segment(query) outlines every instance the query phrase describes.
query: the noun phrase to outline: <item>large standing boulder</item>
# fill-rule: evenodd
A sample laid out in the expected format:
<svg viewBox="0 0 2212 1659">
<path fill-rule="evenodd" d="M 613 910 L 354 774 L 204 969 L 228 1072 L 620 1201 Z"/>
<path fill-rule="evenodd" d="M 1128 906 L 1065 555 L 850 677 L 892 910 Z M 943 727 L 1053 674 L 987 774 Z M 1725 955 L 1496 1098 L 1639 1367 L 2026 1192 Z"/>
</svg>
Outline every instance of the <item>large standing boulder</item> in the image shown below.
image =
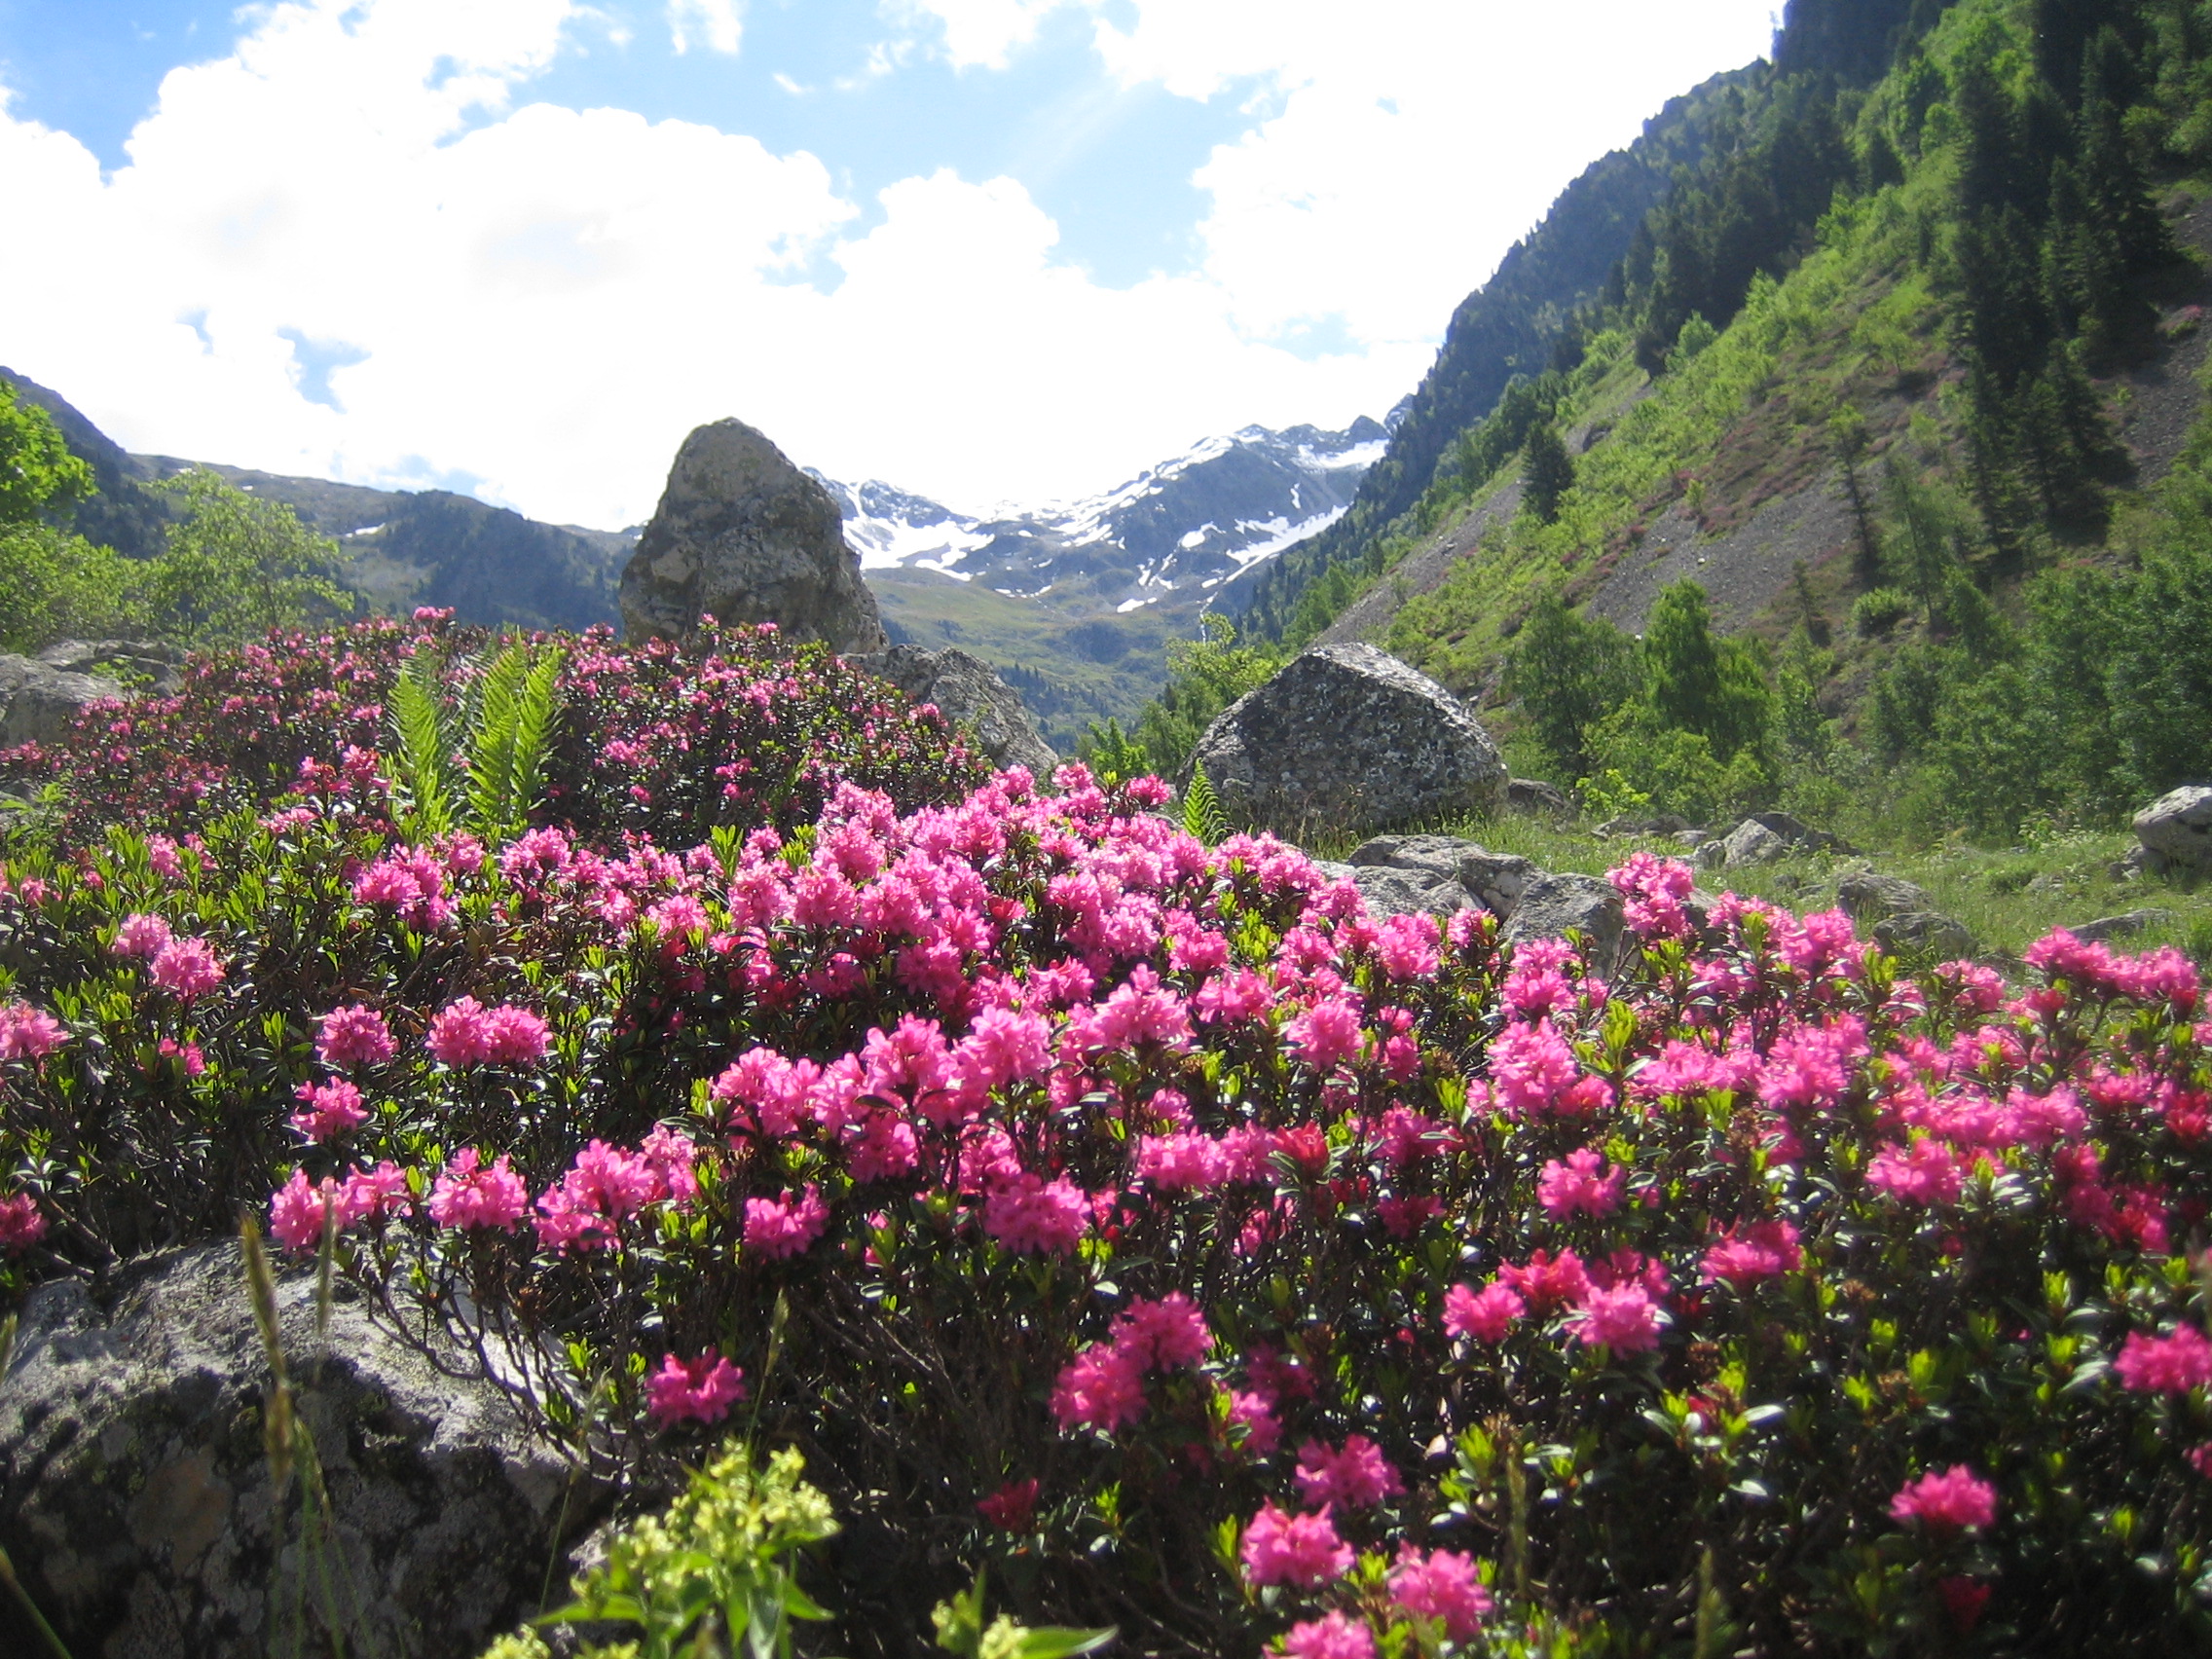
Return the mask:
<svg viewBox="0 0 2212 1659">
<path fill-rule="evenodd" d="M 985 754 L 1000 768 L 1022 766 L 1042 782 L 1058 763 L 1058 756 L 1037 732 L 1018 695 L 989 665 L 957 647 L 935 651 L 908 645 L 896 645 L 881 652 L 855 657 L 854 664 L 894 683 L 917 702 L 932 704 L 957 725 L 973 731 Z"/>
<path fill-rule="evenodd" d="M 619 581 L 619 605 L 630 643 L 688 636 L 705 614 L 726 623 L 773 623 L 796 640 L 824 642 L 845 654 L 882 650 L 887 643 L 874 599 L 862 580 L 859 556 L 845 543 L 838 507 L 822 484 L 799 469 L 763 434 L 737 420 L 724 420 L 693 429 L 679 451 L 662 498 Z"/>
<path fill-rule="evenodd" d="M 2185 786 L 2170 791 L 2135 814 L 2132 827 L 2147 857 L 2139 862 L 2155 873 L 2174 867 L 2195 872 L 2212 866 L 2212 787 Z"/>
<path fill-rule="evenodd" d="M 1311 648 L 1215 718 L 1194 753 L 1232 820 L 1293 832 L 1320 828 L 1356 833 L 1414 821 L 1497 811 L 1503 805 L 1507 775 L 1496 750 L 1472 713 L 1444 687 L 1372 645 L 1339 645 Z"/>
<path fill-rule="evenodd" d="M 172 1251 L 128 1267 L 104 1304 L 73 1280 L 33 1291 L 0 1396 L 0 1540 L 29 1593 L 78 1654 L 130 1655 L 135 1659 L 262 1659 L 307 1570 L 306 1606 L 340 1609 L 349 1652 L 391 1659 L 465 1659 L 535 1607 L 554 1549 L 592 1519 L 583 1492 L 569 1493 L 563 1461 L 526 1436 L 496 1387 L 443 1374 L 345 1302 L 335 1306 L 326 1342 L 315 1339 L 313 1274 L 278 1281 L 279 1321 L 301 1418 L 312 1431 L 334 1517 L 331 1538 L 304 1565 L 297 1485 L 275 1518 L 261 1425 L 267 1369 L 235 1243 Z M 0 1648 L 34 1652 L 30 1632 L 9 1648 L 11 1607 L 0 1613 Z M 302 1650 L 321 1653 L 327 1644 L 311 1635 Z"/>
</svg>

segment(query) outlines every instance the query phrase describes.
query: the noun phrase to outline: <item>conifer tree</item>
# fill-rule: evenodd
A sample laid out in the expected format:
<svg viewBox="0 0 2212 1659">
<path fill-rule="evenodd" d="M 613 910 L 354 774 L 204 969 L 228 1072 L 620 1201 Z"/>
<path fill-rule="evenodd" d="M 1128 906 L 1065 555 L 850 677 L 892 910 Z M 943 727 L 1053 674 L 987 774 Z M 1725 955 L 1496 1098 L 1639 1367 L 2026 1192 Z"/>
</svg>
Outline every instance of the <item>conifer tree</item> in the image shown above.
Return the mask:
<svg viewBox="0 0 2212 1659">
<path fill-rule="evenodd" d="M 1523 476 L 1525 505 L 1545 525 L 1557 522 L 1562 496 L 1574 484 L 1575 468 L 1556 428 L 1549 421 L 1541 421 L 1531 427 L 1526 444 Z"/>
</svg>

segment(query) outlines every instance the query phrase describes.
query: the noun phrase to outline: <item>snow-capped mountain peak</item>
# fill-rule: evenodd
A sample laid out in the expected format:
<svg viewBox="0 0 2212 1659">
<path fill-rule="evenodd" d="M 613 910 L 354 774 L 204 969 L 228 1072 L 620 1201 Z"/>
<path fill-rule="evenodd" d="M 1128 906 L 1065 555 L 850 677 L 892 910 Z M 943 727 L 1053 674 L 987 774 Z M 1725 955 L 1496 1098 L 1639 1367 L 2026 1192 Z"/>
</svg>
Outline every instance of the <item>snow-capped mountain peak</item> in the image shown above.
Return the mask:
<svg viewBox="0 0 2212 1659">
<path fill-rule="evenodd" d="M 1056 609 L 1129 612 L 1174 593 L 1202 594 L 1324 528 L 1346 509 L 1363 474 L 1382 453 L 1388 437 L 1382 424 L 1363 418 L 1340 433 L 1303 425 L 1280 431 L 1255 426 L 1205 439 L 1099 497 L 986 518 L 970 517 L 875 480 L 852 487 L 823 478 L 844 516 L 845 535 L 868 571 L 929 570 L 1019 597 L 1048 597 Z"/>
</svg>

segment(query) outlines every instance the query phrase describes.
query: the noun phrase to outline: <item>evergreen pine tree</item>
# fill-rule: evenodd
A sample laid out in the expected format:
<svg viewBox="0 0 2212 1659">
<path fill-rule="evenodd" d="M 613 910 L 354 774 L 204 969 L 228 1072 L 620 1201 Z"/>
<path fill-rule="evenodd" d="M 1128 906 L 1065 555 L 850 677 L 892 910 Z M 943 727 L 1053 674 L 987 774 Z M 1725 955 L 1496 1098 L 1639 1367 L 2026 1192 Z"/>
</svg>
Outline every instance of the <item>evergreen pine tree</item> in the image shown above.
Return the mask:
<svg viewBox="0 0 2212 1659">
<path fill-rule="evenodd" d="M 1530 430 L 1526 445 L 1523 477 L 1525 506 L 1545 525 L 1557 522 L 1562 496 L 1574 484 L 1575 468 L 1557 430 L 1549 421 L 1538 422 Z"/>
</svg>

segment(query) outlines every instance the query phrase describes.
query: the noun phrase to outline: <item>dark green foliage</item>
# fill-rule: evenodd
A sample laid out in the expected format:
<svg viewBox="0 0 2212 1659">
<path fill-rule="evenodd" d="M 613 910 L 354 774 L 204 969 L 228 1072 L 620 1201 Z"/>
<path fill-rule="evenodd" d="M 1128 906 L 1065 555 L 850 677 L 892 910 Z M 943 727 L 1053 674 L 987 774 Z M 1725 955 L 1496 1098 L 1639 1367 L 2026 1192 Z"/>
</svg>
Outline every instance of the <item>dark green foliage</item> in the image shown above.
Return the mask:
<svg viewBox="0 0 2212 1659">
<path fill-rule="evenodd" d="M 1201 639 L 1171 643 L 1167 648 L 1169 680 L 1160 696 L 1142 709 L 1133 732 L 1124 733 L 1117 720 L 1092 724 L 1078 746 L 1079 758 L 1121 779 L 1148 772 L 1168 778 L 1176 774 L 1214 717 L 1272 676 L 1282 663 L 1277 653 L 1264 645 L 1239 645 L 1236 627 L 1227 618 L 1210 612 L 1200 617 Z"/>
<path fill-rule="evenodd" d="M 0 380 L 0 525 L 29 523 L 44 514 L 63 510 L 92 488 L 91 469 L 71 455 L 50 416 L 36 405 L 18 402 L 10 385 Z"/>
<path fill-rule="evenodd" d="M 1525 507 L 1546 525 L 1558 521 L 1561 498 L 1572 487 L 1575 475 L 1573 463 L 1556 427 L 1547 421 L 1536 424 L 1530 432 L 1524 453 L 1523 479 Z"/>
<path fill-rule="evenodd" d="M 1710 602 L 1702 585 L 1685 577 L 1663 590 L 1652 608 L 1643 642 L 1645 679 L 1651 707 L 1667 726 L 1704 736 L 1722 762 L 1763 743 L 1772 710 L 1772 695 L 1766 683 L 1763 653 L 1748 640 L 1715 638 L 1712 631 Z"/>
<path fill-rule="evenodd" d="M 1541 596 L 1521 628 L 1507 661 L 1505 687 L 1522 705 L 1531 733 L 1566 779 L 1575 782 L 1590 775 L 1594 764 L 1589 746 L 1590 729 L 1636 692 L 1640 679 L 1634 641 L 1607 620 L 1577 616 L 1555 590 Z"/>
</svg>

